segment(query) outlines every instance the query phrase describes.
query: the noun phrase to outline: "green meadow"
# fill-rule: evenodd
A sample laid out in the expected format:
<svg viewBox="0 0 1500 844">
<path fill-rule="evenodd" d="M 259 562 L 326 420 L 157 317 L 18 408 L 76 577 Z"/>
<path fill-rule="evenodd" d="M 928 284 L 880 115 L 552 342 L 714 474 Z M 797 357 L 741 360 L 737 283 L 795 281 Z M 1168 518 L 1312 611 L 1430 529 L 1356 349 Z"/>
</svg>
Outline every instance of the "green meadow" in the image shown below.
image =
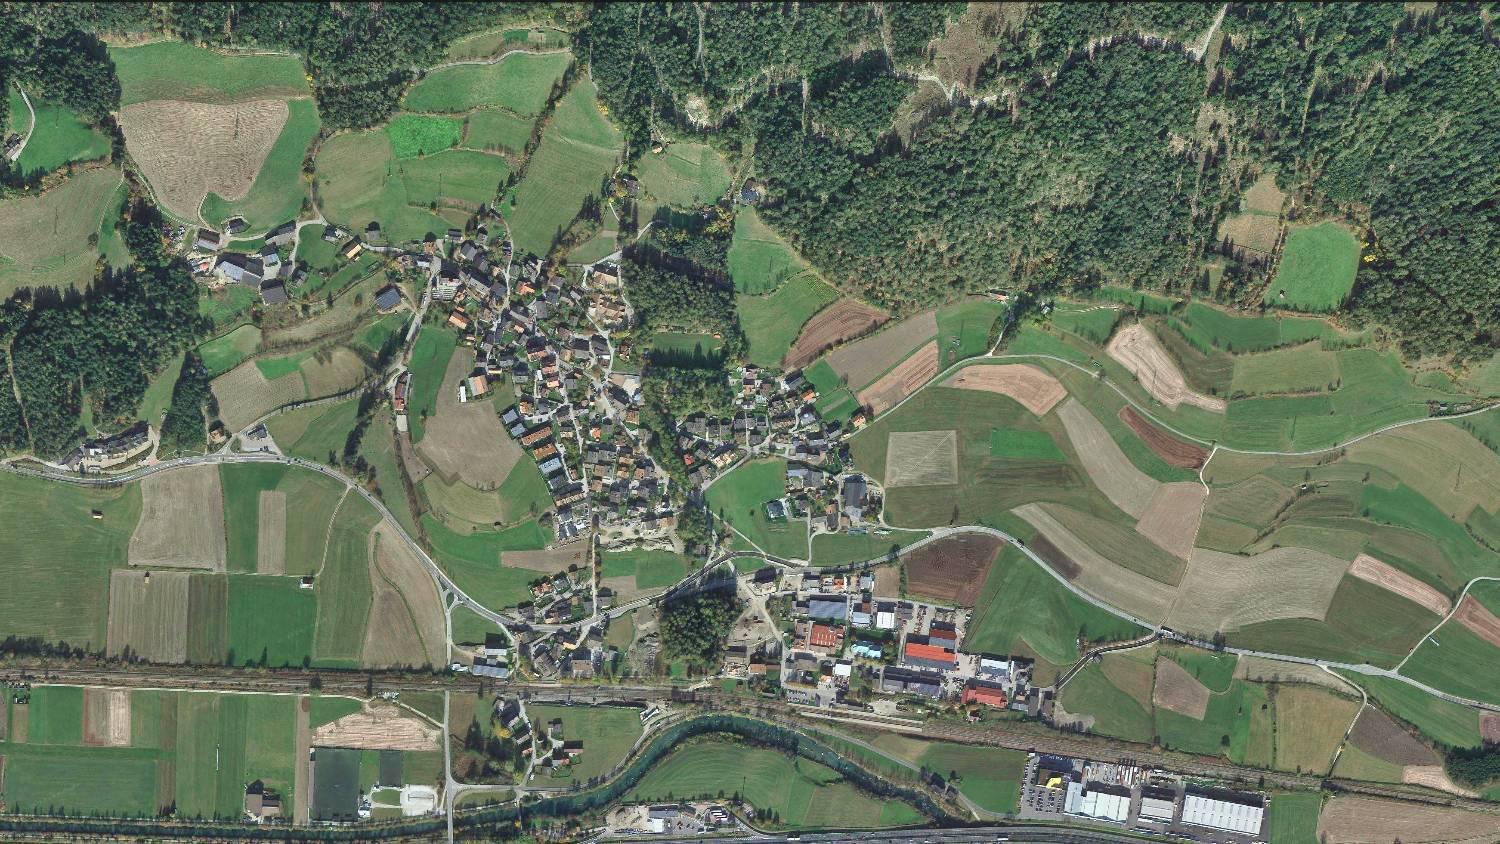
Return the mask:
<svg viewBox="0 0 1500 844">
<path fill-rule="evenodd" d="M 711 511 L 734 527 L 769 554 L 790 559 L 804 559 L 808 552 L 808 523 L 801 519 L 769 520 L 764 508 L 767 502 L 784 496 L 786 461 L 778 457 L 743 464 L 720 478 L 708 491 L 707 502 Z"/>
</svg>

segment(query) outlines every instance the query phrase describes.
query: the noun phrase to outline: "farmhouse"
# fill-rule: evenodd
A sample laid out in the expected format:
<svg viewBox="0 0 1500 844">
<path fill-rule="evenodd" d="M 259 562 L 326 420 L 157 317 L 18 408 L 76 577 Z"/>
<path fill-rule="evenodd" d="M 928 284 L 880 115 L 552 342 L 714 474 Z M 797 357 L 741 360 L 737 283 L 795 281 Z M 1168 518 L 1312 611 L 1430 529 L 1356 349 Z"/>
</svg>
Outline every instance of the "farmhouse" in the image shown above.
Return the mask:
<svg viewBox="0 0 1500 844">
<path fill-rule="evenodd" d="M 399 306 L 401 299 L 399 290 L 393 285 L 388 285 L 376 293 L 376 308 L 383 313 L 389 313 Z"/>
<path fill-rule="evenodd" d="M 194 246 L 197 249 L 208 252 L 215 252 L 221 247 L 222 241 L 222 237 L 220 233 L 211 229 L 201 228 L 197 230 Z"/>
<path fill-rule="evenodd" d="M 265 281 L 260 287 L 260 291 L 263 302 L 268 305 L 284 304 L 290 301 L 282 281 Z"/>
<path fill-rule="evenodd" d="M 294 241 L 296 234 L 296 227 L 295 222 L 289 221 L 270 230 L 265 237 L 266 244 L 275 247 L 290 245 Z"/>
<path fill-rule="evenodd" d="M 961 699 L 963 704 L 980 704 L 997 708 L 1004 708 L 1008 701 L 1005 691 L 1000 685 L 977 680 L 970 680 L 965 686 Z"/>
</svg>

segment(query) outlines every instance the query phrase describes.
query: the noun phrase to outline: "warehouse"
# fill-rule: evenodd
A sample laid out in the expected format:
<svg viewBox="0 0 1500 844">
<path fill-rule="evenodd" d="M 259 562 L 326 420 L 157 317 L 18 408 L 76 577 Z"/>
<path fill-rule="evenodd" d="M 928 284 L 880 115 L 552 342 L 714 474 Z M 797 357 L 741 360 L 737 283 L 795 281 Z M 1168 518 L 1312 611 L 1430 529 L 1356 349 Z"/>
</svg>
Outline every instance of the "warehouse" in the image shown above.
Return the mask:
<svg viewBox="0 0 1500 844">
<path fill-rule="evenodd" d="M 1120 786 L 1094 782 L 1084 785 L 1072 780 L 1068 784 L 1064 812 L 1123 824 L 1129 816 L 1131 797 L 1130 789 Z"/>
<path fill-rule="evenodd" d="M 1264 800 L 1257 795 L 1216 789 L 1189 789 L 1186 794 L 1181 818 L 1184 824 L 1252 835 L 1259 833 L 1264 813 Z"/>
</svg>

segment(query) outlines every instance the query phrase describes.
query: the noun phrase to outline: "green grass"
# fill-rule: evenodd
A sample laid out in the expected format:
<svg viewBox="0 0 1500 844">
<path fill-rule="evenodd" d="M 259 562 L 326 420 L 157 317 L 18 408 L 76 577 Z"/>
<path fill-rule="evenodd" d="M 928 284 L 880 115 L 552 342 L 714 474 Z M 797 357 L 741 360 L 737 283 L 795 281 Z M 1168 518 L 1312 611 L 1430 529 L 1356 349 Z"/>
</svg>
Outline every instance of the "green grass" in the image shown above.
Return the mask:
<svg viewBox="0 0 1500 844">
<path fill-rule="evenodd" d="M 992 456 L 1015 459 L 1046 460 L 1065 461 L 1066 457 L 1051 436 L 1045 431 L 1020 431 L 997 428 L 991 432 L 990 445 L 990 452 Z"/>
<path fill-rule="evenodd" d="M 307 263 L 310 269 L 322 271 L 335 269 L 342 260 L 338 254 L 339 243 L 330 243 L 323 240 L 323 235 L 328 228 L 320 224 L 311 224 L 302 229 L 296 258 Z"/>
<path fill-rule="evenodd" d="M 663 204 L 682 207 L 697 207 L 714 203 L 730 188 L 730 172 L 723 158 L 711 147 L 705 144 L 685 142 L 672 143 L 663 153 L 647 153 L 640 158 L 637 166 L 640 183 L 650 195 Z"/>
<path fill-rule="evenodd" d="M 503 208 L 510 222 L 513 239 L 518 256 L 530 253 L 545 255 L 578 214 L 586 197 L 596 193 L 618 159 L 621 136 L 597 105 L 595 85 L 584 77 L 574 82 L 570 90 L 559 102 L 526 171 L 526 175 Z"/>
<path fill-rule="evenodd" d="M 274 417 L 266 423 L 268 430 L 283 452 L 306 459 L 321 462 L 327 461 L 330 453 L 342 454 L 347 437 L 357 421 L 358 400 L 351 400 L 330 404 L 293 410 Z"/>
<path fill-rule="evenodd" d="M 111 148 L 109 139 L 88 124 L 71 108 L 30 96 L 36 122 L 23 154 L 13 165 L 21 174 L 50 173 L 72 162 L 91 161 L 109 156 Z M 9 115 L 8 132 L 23 134 L 32 119 L 17 89 L 13 85 L 9 87 Z"/>
<path fill-rule="evenodd" d="M 1008 306 L 992 299 L 979 298 L 966 300 L 939 309 L 936 314 L 940 360 L 939 371 L 958 361 L 988 352 L 988 344 L 991 327 Z"/>
<path fill-rule="evenodd" d="M 1180 321 L 1187 332 L 1188 339 L 1205 352 L 1215 348 L 1234 353 L 1262 351 L 1286 345 L 1293 345 L 1314 340 L 1342 341 L 1346 338 L 1322 319 L 1278 316 L 1238 316 L 1199 302 L 1191 302 L 1181 314 Z"/>
<path fill-rule="evenodd" d="M 315 166 L 320 207 L 325 216 L 349 230 L 363 231 L 370 222 L 378 221 L 386 240 L 397 243 L 420 240 L 428 234 L 445 232 L 451 225 L 426 204 L 408 196 L 403 174 L 406 166 L 425 165 L 429 159 L 408 159 L 398 162 L 394 155 L 389 135 L 382 129 L 336 135 L 321 144 Z M 446 151 L 433 159 L 452 154 Z M 419 168 L 426 174 L 430 167 Z"/>
<path fill-rule="evenodd" d="M 499 106 L 524 117 L 537 116 L 546 103 L 547 95 L 573 59 L 566 53 L 546 54 L 513 54 L 494 64 L 456 66 L 433 71 L 417 82 L 407 93 L 402 102 L 407 111 L 453 113 L 489 106 Z"/>
<path fill-rule="evenodd" d="M 464 135 L 464 121 L 456 118 L 431 115 L 401 114 L 392 119 L 385 128 L 392 145 L 393 153 L 397 159 L 415 158 L 445 150 L 459 145 Z"/>
<path fill-rule="evenodd" d="M 410 356 L 411 384 L 407 411 L 413 445 L 420 441 L 424 432 L 425 419 L 435 412 L 437 399 L 449 360 L 457 345 L 457 334 L 447 329 L 428 326 L 421 328 Z"/>
<path fill-rule="evenodd" d="M 1024 775 L 1027 755 L 1020 751 L 988 747 L 970 747 L 946 743 L 932 743 L 927 751 L 919 758 L 920 764 L 946 778 L 955 772 L 959 775 L 958 786 L 961 792 L 983 809 L 998 813 L 1016 813 L 1019 809 L 1020 782 Z"/>
<path fill-rule="evenodd" d="M 440 207 L 452 207 L 467 211 L 476 210 L 478 205 L 492 203 L 499 185 L 510 172 L 505 159 L 497 155 L 469 150 L 448 150 L 419 159 L 404 161 L 398 165 L 408 202 L 422 207 L 434 202 Z"/>
<path fill-rule="evenodd" d="M 309 725 L 314 728 L 330 723 L 338 719 L 362 711 L 362 705 L 360 701 L 353 698 L 334 695 L 324 695 L 320 694 L 309 698 Z"/>
<path fill-rule="evenodd" d="M 137 418 L 150 423 L 154 426 L 159 426 L 163 415 L 171 402 L 172 392 L 181 373 L 182 365 L 186 353 L 180 352 L 165 362 L 162 368 L 152 379 L 143 396 L 137 412 Z"/>
<path fill-rule="evenodd" d="M 255 572 L 258 559 L 259 496 L 262 491 L 279 490 L 286 495 L 286 570 L 289 575 L 312 574 L 320 565 L 329 523 L 343 490 L 337 480 L 309 470 L 296 469 L 280 464 L 226 464 L 220 467 L 224 504 L 228 570 L 232 572 Z"/>
<path fill-rule="evenodd" d="M 618 249 L 618 232 L 610 229 L 600 228 L 587 240 L 569 250 L 566 257 L 569 263 L 582 264 L 590 264 L 601 260 Z"/>
<path fill-rule="evenodd" d="M 1442 700 L 1404 682 L 1389 678 L 1344 672 L 1339 672 L 1364 688 L 1379 706 L 1395 717 L 1415 727 L 1424 735 L 1438 743 L 1452 747 L 1476 747 L 1482 743 L 1478 711 L 1472 708 Z"/>
<path fill-rule="evenodd" d="M 301 589 L 299 579 L 288 577 L 269 577 L 245 575 L 229 575 L 228 629 L 229 653 L 225 655 L 225 662 L 241 666 L 249 662 L 259 663 L 263 656 L 269 666 L 300 666 L 313 655 L 314 630 L 317 622 L 319 601 L 313 591 Z"/>
<path fill-rule="evenodd" d="M 667 587 L 682 579 L 695 563 L 686 557 L 669 551 L 634 549 L 625 551 L 606 551 L 602 553 L 602 577 L 634 577 L 637 589 L 658 589 Z"/>
<path fill-rule="evenodd" d="M 709 334 L 674 332 L 660 332 L 650 336 L 649 343 L 653 351 L 699 357 L 718 357 L 722 350 L 723 342 Z"/>
<path fill-rule="evenodd" d="M 222 53 L 170 40 L 132 47 L 111 47 L 109 53 L 121 86 L 121 105 L 163 99 L 221 103 L 254 99 L 309 96 L 310 90 L 301 61 L 290 55 Z"/>
<path fill-rule="evenodd" d="M 789 278 L 805 270 L 808 265 L 780 236 L 760 219 L 753 208 L 744 208 L 736 214 L 732 243 L 728 256 L 730 275 L 737 292 L 754 295 L 760 295 L 773 291 Z"/>
<path fill-rule="evenodd" d="M 1424 640 L 1402 669 L 1401 673 L 1435 688 L 1467 698 L 1490 703 L 1500 703 L 1500 679 L 1492 672 L 1475 670 L 1476 666 L 1493 664 L 1500 655 L 1500 650 L 1456 621 L 1449 620 L 1431 636 Z M 1495 590 L 1481 590 L 1494 583 L 1478 583 L 1468 593 L 1493 608 L 1497 602 L 1492 597 Z"/>
<path fill-rule="evenodd" d="M 477 33 L 460 38 L 450 45 L 445 55 L 451 61 L 486 59 L 512 49 L 554 49 L 568 47 L 571 38 L 567 32 L 548 28 L 510 28 Z"/>
<path fill-rule="evenodd" d="M 353 345 L 358 349 L 362 349 L 373 356 L 378 356 L 390 338 L 404 331 L 411 317 L 409 313 L 396 312 L 383 316 L 366 326 L 355 336 Z"/>
<path fill-rule="evenodd" d="M 1265 302 L 1308 311 L 1328 311 L 1340 307 L 1348 297 L 1354 281 L 1359 259 L 1359 245 L 1353 233 L 1345 226 L 1331 221 L 1315 225 L 1290 227 L 1276 274 L 1266 291 Z"/>
<path fill-rule="evenodd" d="M 259 347 L 262 336 L 260 329 L 252 325 L 244 325 L 201 345 L 198 350 L 200 357 L 212 377 L 229 371 L 249 357 Z M 235 289 L 248 289 L 236 284 Z"/>
<path fill-rule="evenodd" d="M 212 293 L 205 288 L 202 292 L 199 301 L 199 313 L 210 320 L 216 329 L 237 321 L 260 300 L 259 293 L 243 285 L 233 284 Z"/>
<path fill-rule="evenodd" d="M 545 735 L 550 721 L 561 718 L 564 740 L 580 739 L 584 742 L 582 754 L 576 758 L 568 769 L 570 782 L 586 782 L 591 778 L 606 775 L 623 760 L 634 742 L 642 733 L 639 710 L 629 707 L 532 705 L 527 707 L 527 714 L 537 735 Z"/>
<path fill-rule="evenodd" d="M 1143 708 L 1136 700 L 1112 684 L 1106 677 L 1098 664 L 1090 664 L 1071 680 L 1064 690 L 1060 703 L 1069 713 L 1093 716 L 1095 720 L 1090 732 L 1132 741 L 1149 743 L 1154 733 L 1151 713 Z"/>
<path fill-rule="evenodd" d="M 701 795 L 715 797 L 722 791 L 726 796 L 738 793 L 763 816 L 768 808 L 775 811 L 784 825 L 796 828 L 855 828 L 912 824 L 921 821 L 921 816 L 905 804 L 897 801 L 882 802 L 841 781 L 839 775 L 828 767 L 800 758 L 789 758 L 780 752 L 728 743 L 693 742 L 679 748 L 653 768 L 624 799 L 634 802 L 683 799 Z"/>
<path fill-rule="evenodd" d="M 1239 356 L 1234 359 L 1234 374 L 1231 384 L 1231 395 L 1306 392 L 1323 392 L 1334 388 L 1339 380 L 1339 356 L 1332 352 L 1325 351 L 1317 344 L 1310 344 Z"/>
<path fill-rule="evenodd" d="M 458 586 L 482 605 L 494 609 L 512 606 L 530 599 L 529 584 L 539 576 L 537 571 L 503 567 L 500 563 L 500 551 L 538 549 L 545 546 L 549 538 L 537 522 L 531 521 L 500 531 L 476 531 L 466 535 L 455 532 L 430 515 L 423 515 L 422 524 L 432 546 L 433 557 Z"/>
<path fill-rule="evenodd" d="M 27 741 L 31 744 L 62 745 L 73 746 L 82 744 L 83 698 L 83 689 L 79 687 L 57 686 L 40 686 L 34 689 L 30 706 L 30 715 Z"/>
<path fill-rule="evenodd" d="M 523 459 L 517 462 L 498 489 L 503 517 L 506 522 L 518 522 L 539 516 L 552 506 L 552 498 L 544 477 L 533 460 Z"/>
<path fill-rule="evenodd" d="M 838 298 L 838 292 L 812 273 L 801 273 L 786 281 L 770 294 L 761 296 L 740 294 L 735 298 L 741 324 L 748 342 L 748 357 L 753 364 L 765 368 L 780 369 L 782 359 L 794 343 L 804 324 L 818 312 Z"/>
<path fill-rule="evenodd" d="M 820 394 L 814 404 L 815 411 L 824 419 L 848 420 L 859 407 L 857 400 L 849 389 L 843 385 L 841 378 L 824 358 L 821 358 L 804 371 L 805 377 Z"/>
<path fill-rule="evenodd" d="M 0 297 L 8 297 L 20 287 L 83 287 L 94 280 L 96 265 L 101 254 L 109 258 L 112 266 L 124 266 L 127 256 L 115 227 L 121 206 L 127 194 L 117 166 L 97 167 L 66 178 L 40 195 L 25 191 L 0 200 Z M 94 234 L 98 236 L 97 247 L 88 241 Z"/>
<path fill-rule="evenodd" d="M 104 649 L 110 567 L 125 565 L 129 540 L 141 514 L 141 497 L 138 484 L 102 490 L 0 472 L 0 516 L 0 570 L 8 586 L 0 594 L 0 636 L 39 637 L 48 642 L 64 641 L 93 652 Z M 97 508 L 105 517 L 96 521 L 89 514 Z"/>
<path fill-rule="evenodd" d="M 1080 631 L 1090 640 L 1124 640 L 1141 634 L 1139 628 L 1085 602 L 1076 596 L 1017 549 L 1007 545 L 989 571 L 964 643 L 965 651 L 1001 654 L 1019 653 L 1023 644 L 1042 658 L 1056 665 L 1070 664 L 1079 657 L 1076 642 Z"/>
<path fill-rule="evenodd" d="M 1155 713 L 1156 731 L 1163 745 L 1189 752 L 1210 755 L 1228 755 L 1231 759 L 1243 761 L 1248 748 L 1249 734 L 1252 722 L 1251 712 L 1266 700 L 1263 687 L 1241 681 L 1232 681 L 1226 693 L 1211 695 L 1204 718 L 1199 720 L 1164 709 L 1157 709 Z"/>
<path fill-rule="evenodd" d="M 302 177 L 303 164 L 309 148 L 319 131 L 321 124 L 315 104 L 309 100 L 293 100 L 288 103 L 289 113 L 287 121 L 256 177 L 248 193 L 243 199 L 229 201 L 209 192 L 200 211 L 204 219 L 217 226 L 234 216 L 243 217 L 252 232 L 267 229 L 294 219 L 301 210 L 307 193 Z"/>
<path fill-rule="evenodd" d="M 287 474 L 287 467 L 279 464 L 263 465 L 244 464 L 221 466 L 221 486 L 223 490 L 226 533 L 227 568 L 231 571 L 254 572 L 257 566 L 258 554 L 259 498 L 261 492 L 275 490 Z M 321 544 L 316 549 L 321 554 Z"/>
<path fill-rule="evenodd" d="M 154 816 L 160 807 L 156 791 L 158 761 L 154 752 L 129 748 L 61 748 L 12 745 L 4 747 L 6 762 L 5 798 L 7 812 L 34 814 Z"/>
<path fill-rule="evenodd" d="M 377 411 L 360 444 L 359 454 L 374 471 L 378 496 L 391 512 L 399 524 L 411 535 L 416 535 L 417 531 L 405 485 L 402 481 L 396 446 L 393 412 L 387 407 Z"/>
<path fill-rule="evenodd" d="M 260 358 L 255 361 L 256 367 L 266 379 L 270 380 L 299 372 L 303 363 L 310 357 L 310 353 L 305 352 L 281 357 Z"/>
<path fill-rule="evenodd" d="M 713 513 L 728 522 L 769 554 L 791 559 L 802 559 L 807 555 L 807 524 L 805 520 L 787 520 L 772 522 L 766 517 L 764 505 L 770 500 L 782 498 L 785 493 L 786 461 L 780 457 L 743 464 L 718 480 L 708 491 L 707 503 Z"/>
<path fill-rule="evenodd" d="M 1051 314 L 1051 321 L 1054 326 L 1095 344 L 1105 344 L 1120 316 L 1120 309 L 1111 307 L 1076 305 L 1065 303 L 1057 303 Z"/>
<path fill-rule="evenodd" d="M 495 108 L 473 110 L 467 117 L 465 135 L 462 145 L 467 148 L 488 151 L 504 151 L 518 154 L 523 152 L 534 126 L 534 120 L 517 116 L 507 111 Z"/>
<path fill-rule="evenodd" d="M 1224 654 L 1189 648 L 1172 648 L 1164 652 L 1213 693 L 1221 693 L 1229 690 L 1237 663 L 1237 657 L 1232 654 Z"/>
<path fill-rule="evenodd" d="M 362 497 L 350 495 L 345 498 L 334 517 L 323 562 L 314 587 L 318 598 L 318 613 L 314 652 L 317 660 L 358 660 L 363 647 L 372 599 L 369 565 L 369 538 L 371 530 L 381 521 L 378 512 Z"/>
<path fill-rule="evenodd" d="M 813 565 L 829 566 L 869 560 L 889 554 L 893 547 L 903 547 L 913 543 L 928 535 L 926 531 L 891 530 L 886 535 L 837 533 L 831 534 L 818 534 L 813 537 L 811 561 Z"/>
<path fill-rule="evenodd" d="M 184 694 L 179 698 L 176 759 L 177 811 L 182 817 L 235 817 L 242 811 L 245 780 L 244 776 L 250 717 L 248 698 L 242 695 Z"/>
<path fill-rule="evenodd" d="M 1340 583 L 1328 610 L 1326 622 L 1308 619 L 1286 619 L 1249 625 L 1228 636 L 1229 644 L 1267 652 L 1291 653 L 1340 661 L 1365 662 L 1388 667 L 1398 662 L 1437 620 L 1436 616 L 1419 608 L 1413 603 L 1377 586 L 1352 577 L 1345 577 Z"/>
<path fill-rule="evenodd" d="M 1318 844 L 1317 826 L 1322 804 L 1322 795 L 1318 793 L 1280 793 L 1272 796 L 1268 812 L 1267 825 L 1268 839 L 1276 844 Z"/>
</svg>

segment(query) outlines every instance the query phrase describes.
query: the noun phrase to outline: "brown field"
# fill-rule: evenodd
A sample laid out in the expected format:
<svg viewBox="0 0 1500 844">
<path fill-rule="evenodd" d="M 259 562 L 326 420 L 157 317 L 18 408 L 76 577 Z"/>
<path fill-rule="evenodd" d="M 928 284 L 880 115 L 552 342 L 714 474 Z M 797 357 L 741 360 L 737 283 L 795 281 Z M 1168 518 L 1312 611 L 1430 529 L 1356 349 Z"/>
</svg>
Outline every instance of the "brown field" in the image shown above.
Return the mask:
<svg viewBox="0 0 1500 844">
<path fill-rule="evenodd" d="M 966 534 L 944 538 L 924 546 L 903 558 L 907 576 L 907 589 L 909 593 L 965 607 L 973 607 L 987 575 L 1003 544 L 1003 540 L 984 534 Z"/>
<path fill-rule="evenodd" d="M 1141 438 L 1150 449 L 1170 465 L 1180 468 L 1199 469 L 1205 464 L 1209 451 L 1199 446 L 1179 439 L 1153 424 L 1128 404 L 1119 411 L 1118 417 Z"/>
<path fill-rule="evenodd" d="M 1138 532 L 1162 548 L 1184 560 L 1189 558 L 1197 534 L 1207 490 L 1197 481 L 1161 484 L 1135 527 Z"/>
<path fill-rule="evenodd" d="M 1034 366 L 1023 364 L 1005 364 L 1001 365 L 972 365 L 956 373 L 942 384 L 947 387 L 985 391 L 1004 395 L 1021 404 L 1036 416 L 1043 416 L 1067 396 L 1066 390 L 1056 378 Z"/>
<path fill-rule="evenodd" d="M 1441 760 L 1436 752 L 1379 709 L 1372 706 L 1364 708 L 1360 715 L 1350 736 L 1351 743 L 1356 747 L 1381 759 L 1403 766 L 1418 766 L 1439 764 Z"/>
<path fill-rule="evenodd" d="M 505 567 L 524 569 L 546 574 L 554 574 L 568 570 L 572 565 L 581 569 L 587 567 L 590 557 L 588 540 L 585 539 L 547 550 L 506 551 L 501 553 L 501 565 Z"/>
<path fill-rule="evenodd" d="M 1427 844 L 1432 841 L 1451 844 L 1492 844 L 1500 834 L 1500 816 L 1434 805 L 1366 797 L 1339 796 L 1331 799 L 1324 806 L 1319 819 L 1318 830 L 1319 840 L 1332 844 L 1392 844 L 1395 840 L 1407 844 Z"/>
<path fill-rule="evenodd" d="M 1088 408 L 1075 399 L 1070 399 L 1061 406 L 1058 413 L 1083 467 L 1093 482 L 1118 508 L 1131 516 L 1139 519 L 1146 513 L 1160 484 L 1155 480 L 1135 467 L 1109 433 Z"/>
<path fill-rule="evenodd" d="M 339 345 L 328 351 L 322 351 L 302 364 L 302 369 L 309 398 L 319 398 L 342 393 L 356 387 L 366 377 L 367 369 L 364 362 L 356 353 Z"/>
<path fill-rule="evenodd" d="M 861 405 L 870 408 L 873 415 L 878 415 L 897 405 L 929 381 L 937 373 L 939 361 L 937 342 L 928 343 L 875 382 L 858 393 L 857 398 Z"/>
<path fill-rule="evenodd" d="M 623 604 L 654 590 L 637 588 L 634 575 L 600 578 L 600 585 L 611 590 L 615 596 L 615 604 Z"/>
<path fill-rule="evenodd" d="M 1188 388 L 1182 374 L 1172 359 L 1145 326 L 1138 323 L 1120 328 L 1111 339 L 1106 349 L 1109 355 L 1133 374 L 1150 394 L 1165 405 L 1174 409 L 1185 403 L 1216 413 L 1224 413 L 1227 405 L 1223 400 L 1201 394 Z"/>
<path fill-rule="evenodd" d="M 187 658 L 187 633 L 190 572 L 157 571 L 149 573 L 144 571 L 118 569 L 111 572 L 106 647 L 108 655 L 117 656 L 128 650 L 140 658 L 156 663 L 184 663 Z"/>
<path fill-rule="evenodd" d="M 1275 176 L 1264 172 L 1246 192 L 1243 205 L 1244 212 L 1225 220 L 1219 231 L 1219 239 L 1232 241 L 1236 246 L 1263 254 L 1268 254 L 1274 250 L 1280 231 L 1280 214 L 1285 195 L 1276 185 Z"/>
<path fill-rule="evenodd" d="M 220 406 L 220 417 L 230 431 L 236 432 L 243 429 L 263 416 L 278 408 L 307 398 L 306 385 L 301 372 L 293 372 L 268 381 L 262 374 L 253 360 L 249 360 L 211 381 L 211 389 Z"/>
<path fill-rule="evenodd" d="M 370 533 L 369 561 L 373 598 L 361 659 L 364 667 L 383 667 L 424 664 L 434 666 L 445 665 L 447 653 L 446 621 L 441 597 L 431 576 L 423 564 L 389 524 L 383 522 Z"/>
<path fill-rule="evenodd" d="M 294 822 L 300 825 L 307 824 L 310 816 L 311 796 L 311 764 L 308 760 L 310 754 L 312 735 L 309 716 L 310 710 L 310 699 L 305 696 L 298 698 L 296 712 L 294 766 Z"/>
<path fill-rule="evenodd" d="M 1283 770 L 1326 773 L 1331 769 L 1334 756 L 1361 705 L 1359 701 L 1335 695 L 1320 687 L 1299 685 L 1280 686 L 1275 701 L 1276 736 L 1275 766 Z"/>
<path fill-rule="evenodd" d="M 1041 536 L 1077 568 L 1077 576 L 1068 576 L 1068 572 L 1058 570 L 1078 586 L 1093 595 L 1139 618 L 1154 624 L 1159 623 L 1168 615 L 1178 590 L 1116 563 L 1086 544 L 1037 504 L 1028 504 L 1010 511 L 1035 526 Z M 1042 549 L 1034 539 L 1032 548 L 1040 554 Z"/>
<path fill-rule="evenodd" d="M 1357 556 L 1349 570 L 1349 574 L 1413 601 L 1440 616 L 1446 616 L 1452 606 L 1450 600 L 1436 589 L 1406 574 L 1371 556 L 1362 553 Z"/>
<path fill-rule="evenodd" d="M 416 447 L 418 455 L 447 483 L 461 482 L 480 490 L 492 490 L 499 486 L 524 454 L 519 444 L 514 441 L 501 423 L 492 403 L 487 400 L 460 403 L 456 391 L 462 379 L 468 376 L 474 365 L 474 353 L 461 348 L 450 358 L 433 416 L 426 421 L 424 437 Z"/>
<path fill-rule="evenodd" d="M 875 568 L 875 583 L 872 595 L 877 598 L 899 598 L 901 589 L 901 567 L 897 565 L 882 565 Z M 1497 719 L 1496 726 L 1500 731 L 1500 719 Z"/>
<path fill-rule="evenodd" d="M 1070 582 L 1076 581 L 1082 573 L 1082 567 L 1068 556 L 1048 539 L 1044 534 L 1038 533 L 1031 541 L 1032 550 L 1064 578 Z"/>
<path fill-rule="evenodd" d="M 834 350 L 827 355 L 826 360 L 852 390 L 861 390 L 898 364 L 920 345 L 934 338 L 937 333 L 935 311 L 926 311 L 903 320 L 872 335 Z"/>
<path fill-rule="evenodd" d="M 1152 703 L 1156 706 L 1200 721 L 1204 718 L 1210 698 L 1210 690 L 1173 659 L 1163 656 L 1156 662 L 1156 682 L 1152 695 Z"/>
<path fill-rule="evenodd" d="M 1152 705 L 1154 674 L 1152 663 L 1135 657 L 1132 653 L 1106 653 L 1099 662 L 1101 670 L 1110 683 L 1140 704 L 1143 710 L 1149 711 Z M 1144 651 L 1148 656 L 1151 651 Z"/>
<path fill-rule="evenodd" d="M 1449 777 L 1444 766 L 1440 764 L 1409 765 L 1402 768 L 1402 782 L 1469 797 L 1479 797 L 1477 793 L 1459 786 Z"/>
<path fill-rule="evenodd" d="M 150 475 L 141 482 L 142 514 L 129 543 L 129 561 L 132 566 L 152 567 L 196 568 L 223 572 L 226 565 L 223 501 L 218 468 L 209 464 L 166 471 Z"/>
<path fill-rule="evenodd" d="M 1466 595 L 1460 604 L 1453 618 L 1466 628 L 1491 644 L 1500 647 L 1500 618 L 1471 596 Z"/>
<path fill-rule="evenodd" d="M 30 708 L 28 704 L 13 704 L 11 714 L 10 741 L 17 744 L 26 743 L 29 738 L 29 714 Z"/>
<path fill-rule="evenodd" d="M 440 730 L 406 714 L 396 706 L 380 705 L 369 705 L 365 711 L 348 715 L 318 727 L 313 731 L 312 746 L 414 751 L 439 750 Z"/>
<path fill-rule="evenodd" d="M 164 100 L 130 104 L 119 110 L 118 122 L 124 134 L 128 151 L 150 184 L 157 200 L 177 216 L 198 220 L 199 207 L 209 191 L 231 201 L 242 199 L 248 192 L 289 116 L 287 101 L 265 99 L 225 105 Z"/>
<path fill-rule="evenodd" d="M 85 688 L 83 692 L 84 713 L 83 718 L 83 740 L 85 745 L 127 747 L 131 742 L 131 697 L 129 689 L 107 689 Z"/>
<path fill-rule="evenodd" d="M 887 321 L 889 316 L 874 308 L 850 298 L 842 298 L 815 314 L 803 327 L 795 342 L 783 358 L 783 368 L 787 370 L 801 369 L 811 363 L 826 350 L 846 341 L 862 336 Z"/>
<path fill-rule="evenodd" d="M 958 482 L 957 443 L 955 430 L 944 431 L 900 432 L 891 433 L 888 438 L 885 484 L 886 488 L 946 485 L 954 484 Z"/>
<path fill-rule="evenodd" d="M 1500 743 L 1500 713 L 1485 711 L 1480 713 L 1481 717 L 1480 723 L 1482 740 L 1487 743 Z"/>
<path fill-rule="evenodd" d="M 1201 633 L 1230 632 L 1258 622 L 1289 618 L 1323 619 L 1349 563 L 1323 553 L 1303 548 L 1281 547 L 1247 557 L 1195 547 L 1191 553 L 1186 574 L 1168 622 L 1174 629 Z"/>
<path fill-rule="evenodd" d="M 262 490 L 259 494 L 258 514 L 257 573 L 268 575 L 284 575 L 286 559 L 286 493 L 278 490 Z"/>
<path fill-rule="evenodd" d="M 1457 521 L 1465 521 L 1476 505 L 1492 509 L 1500 498 L 1500 465 L 1495 454 L 1484 443 L 1454 424 L 1431 424 L 1397 429 L 1364 440 L 1350 447 L 1347 454 L 1350 461 L 1381 467 L 1420 493 Z"/>
</svg>

